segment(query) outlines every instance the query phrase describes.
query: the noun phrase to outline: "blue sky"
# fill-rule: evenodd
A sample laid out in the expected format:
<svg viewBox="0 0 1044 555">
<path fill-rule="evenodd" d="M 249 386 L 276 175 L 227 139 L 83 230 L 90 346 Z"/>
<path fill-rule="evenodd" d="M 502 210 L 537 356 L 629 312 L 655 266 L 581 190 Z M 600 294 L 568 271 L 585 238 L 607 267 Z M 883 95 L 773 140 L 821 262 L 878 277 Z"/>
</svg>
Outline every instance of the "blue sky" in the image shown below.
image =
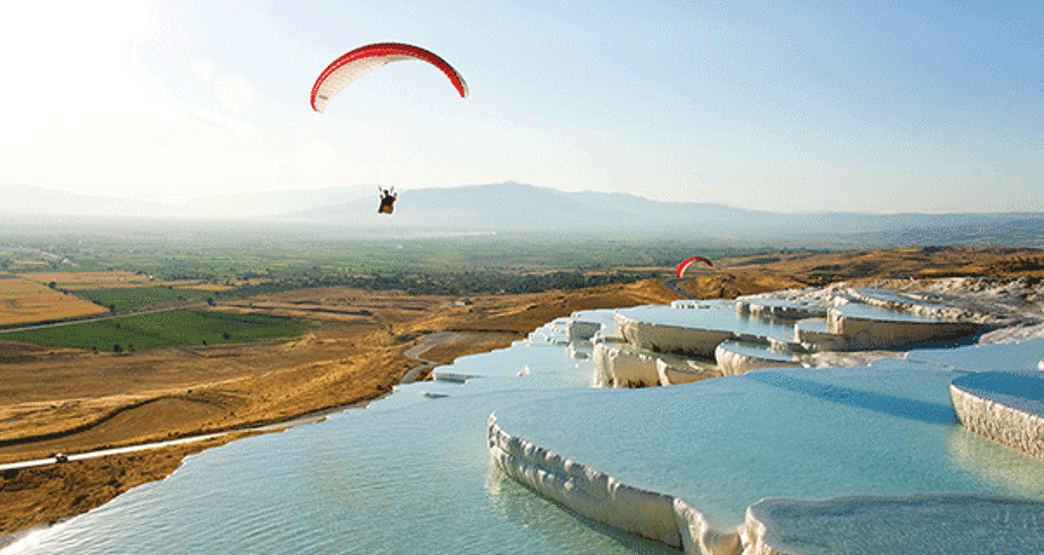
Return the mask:
<svg viewBox="0 0 1044 555">
<path fill-rule="evenodd" d="M 707 202 L 774 211 L 870 211 L 877 212 L 1044 211 L 1044 16 L 1040 2 L 882 2 L 839 6 L 834 2 L 415 1 L 129 1 L 5 6 L 0 33 L 6 75 L 0 94 L 0 184 L 28 184 L 103 195 L 177 201 L 222 192 L 293 190 L 376 183 L 402 190 L 513 181 L 570 191 L 629 192 L 657 200 Z M 421 62 L 395 63 L 361 78 L 336 96 L 323 115 L 311 111 L 307 99 L 316 76 L 336 57 L 360 45 L 389 41 L 417 44 L 439 53 L 467 79 L 471 95 L 462 100 L 440 72 Z"/>
</svg>

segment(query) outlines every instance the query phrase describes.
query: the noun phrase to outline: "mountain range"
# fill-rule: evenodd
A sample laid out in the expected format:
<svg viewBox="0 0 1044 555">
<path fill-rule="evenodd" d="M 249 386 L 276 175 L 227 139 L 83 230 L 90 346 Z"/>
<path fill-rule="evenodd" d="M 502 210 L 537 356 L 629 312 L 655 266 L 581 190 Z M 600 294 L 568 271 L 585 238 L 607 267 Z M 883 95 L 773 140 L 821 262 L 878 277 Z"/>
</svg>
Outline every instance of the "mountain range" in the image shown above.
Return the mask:
<svg viewBox="0 0 1044 555">
<path fill-rule="evenodd" d="M 895 246 L 930 244 L 1010 244 L 1022 246 L 1044 246 L 1044 213 L 960 213 L 938 214 L 913 213 L 889 214 L 833 212 L 799 214 L 749 210 L 709 203 L 655 201 L 626 193 L 568 192 L 512 182 L 492 184 L 401 191 L 393 216 L 377 214 L 378 199 L 374 186 L 339 187 L 307 191 L 264 192 L 214 196 L 176 204 L 76 194 L 34 186 L 0 185 L 0 215 L 204 220 L 313 225 L 329 228 L 421 228 L 466 231 L 535 231 L 693 235 L 728 238 L 844 235 L 855 242 L 886 243 Z"/>
</svg>

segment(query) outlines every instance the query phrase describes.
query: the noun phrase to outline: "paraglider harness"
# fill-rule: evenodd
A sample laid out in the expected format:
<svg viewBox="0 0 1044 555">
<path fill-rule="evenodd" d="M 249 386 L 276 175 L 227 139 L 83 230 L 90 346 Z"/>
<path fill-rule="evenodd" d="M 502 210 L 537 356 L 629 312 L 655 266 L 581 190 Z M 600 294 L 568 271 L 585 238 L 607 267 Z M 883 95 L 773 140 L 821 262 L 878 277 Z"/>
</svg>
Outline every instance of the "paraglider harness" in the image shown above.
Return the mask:
<svg viewBox="0 0 1044 555">
<path fill-rule="evenodd" d="M 381 202 L 377 213 L 386 214 L 392 214 L 394 207 L 394 203 L 397 198 L 397 193 L 394 192 L 394 188 L 382 190 L 379 186 L 378 189 L 381 194 Z"/>
</svg>

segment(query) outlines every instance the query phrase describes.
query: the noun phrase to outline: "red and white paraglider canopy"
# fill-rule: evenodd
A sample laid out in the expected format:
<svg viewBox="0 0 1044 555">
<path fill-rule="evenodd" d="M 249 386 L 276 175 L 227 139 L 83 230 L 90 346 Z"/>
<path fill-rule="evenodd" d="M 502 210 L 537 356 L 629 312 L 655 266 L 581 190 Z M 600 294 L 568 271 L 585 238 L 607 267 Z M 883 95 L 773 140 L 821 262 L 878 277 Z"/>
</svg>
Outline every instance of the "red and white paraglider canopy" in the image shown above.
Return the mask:
<svg viewBox="0 0 1044 555">
<path fill-rule="evenodd" d="M 355 49 L 338 58 L 323 71 L 314 84 L 311 94 L 311 105 L 315 111 L 322 113 L 330 100 L 348 84 L 365 74 L 393 62 L 415 59 L 430 63 L 442 71 L 450 80 L 462 98 L 468 97 L 468 89 L 463 77 L 443 59 L 437 55 L 420 47 L 398 43 L 377 43 Z"/>
<path fill-rule="evenodd" d="M 686 259 L 680 263 L 676 270 L 676 276 L 680 279 L 682 279 L 686 271 L 693 264 L 697 262 L 703 262 L 708 266 L 713 267 L 712 262 L 705 258 L 699 256 L 695 256 Z"/>
</svg>

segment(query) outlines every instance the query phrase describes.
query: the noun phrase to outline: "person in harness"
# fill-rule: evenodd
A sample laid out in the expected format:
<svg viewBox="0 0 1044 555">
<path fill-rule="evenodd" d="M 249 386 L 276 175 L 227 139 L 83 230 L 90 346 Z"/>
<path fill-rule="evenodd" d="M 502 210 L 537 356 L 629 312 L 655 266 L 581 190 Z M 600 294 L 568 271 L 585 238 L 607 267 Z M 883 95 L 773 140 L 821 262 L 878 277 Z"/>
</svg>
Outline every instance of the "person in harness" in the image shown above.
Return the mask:
<svg viewBox="0 0 1044 555">
<path fill-rule="evenodd" d="M 383 214 L 392 214 L 394 209 L 394 203 L 397 198 L 397 193 L 394 192 L 394 186 L 390 189 L 385 189 L 381 190 L 378 186 L 378 188 L 381 193 L 381 201 L 378 209 L 378 213 Z"/>
</svg>

